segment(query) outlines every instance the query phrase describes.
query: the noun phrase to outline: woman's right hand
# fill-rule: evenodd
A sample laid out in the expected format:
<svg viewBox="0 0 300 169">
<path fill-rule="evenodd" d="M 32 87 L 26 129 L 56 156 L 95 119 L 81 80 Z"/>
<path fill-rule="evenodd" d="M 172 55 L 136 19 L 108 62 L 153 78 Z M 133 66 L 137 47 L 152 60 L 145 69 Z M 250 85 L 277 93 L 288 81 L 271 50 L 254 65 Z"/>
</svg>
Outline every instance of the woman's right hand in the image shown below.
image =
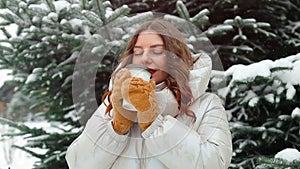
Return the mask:
<svg viewBox="0 0 300 169">
<path fill-rule="evenodd" d="M 123 83 L 122 96 L 137 109 L 137 117 L 140 128 L 144 131 L 149 127 L 156 118 L 158 115 L 158 107 L 157 98 L 155 90 L 156 86 L 155 82 L 151 79 L 149 82 L 142 79 L 141 78 L 133 77 L 133 78 L 125 80 Z"/>
<path fill-rule="evenodd" d="M 121 92 L 122 83 L 128 79 L 131 79 L 132 77 L 128 69 L 124 68 L 120 69 L 115 75 L 115 77 L 113 80 L 113 85 L 111 97 L 111 100 L 114 113 L 113 114 L 113 127 L 116 132 L 120 134 L 126 134 L 129 130 L 133 124 L 133 123 L 136 118 L 136 113 L 132 111 L 127 110 L 122 107 L 122 100 L 123 98 Z"/>
</svg>

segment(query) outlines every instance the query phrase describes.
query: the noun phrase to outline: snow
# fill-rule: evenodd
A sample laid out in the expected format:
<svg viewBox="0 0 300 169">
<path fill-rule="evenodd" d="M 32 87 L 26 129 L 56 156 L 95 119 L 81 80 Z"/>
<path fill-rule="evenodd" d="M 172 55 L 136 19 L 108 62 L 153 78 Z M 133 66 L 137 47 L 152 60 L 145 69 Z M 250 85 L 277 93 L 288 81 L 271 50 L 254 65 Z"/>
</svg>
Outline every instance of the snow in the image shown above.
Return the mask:
<svg viewBox="0 0 300 169">
<path fill-rule="evenodd" d="M 286 87 L 290 87 L 290 85 L 299 85 L 300 83 L 300 77 L 298 74 L 300 71 L 300 53 L 284 58 L 279 59 L 275 61 L 268 60 L 264 60 L 259 62 L 248 65 L 243 65 L 241 64 L 235 65 L 229 68 L 225 73 L 226 76 L 232 76 L 232 81 L 241 81 L 245 82 L 252 81 L 255 77 L 259 76 L 266 77 L 276 77 L 280 79 L 283 83 L 289 84 L 291 84 Z M 283 70 L 278 70 L 271 73 L 271 69 L 273 69 L 274 68 L 286 68 Z M 293 89 L 291 89 L 291 94 L 293 93 Z"/>
<path fill-rule="evenodd" d="M 279 152 L 275 155 L 275 158 L 278 158 L 286 160 L 290 162 L 294 161 L 295 160 L 300 160 L 300 152 L 296 149 L 291 148 L 287 148 Z"/>
<path fill-rule="evenodd" d="M 18 136 L 10 138 L 11 137 L 2 137 L 0 134 L 0 169 L 8 169 L 9 166 L 12 169 L 16 169 L 20 168 L 25 169 L 32 169 L 35 162 L 37 162 L 39 159 L 32 156 L 30 154 L 23 151 L 19 149 L 11 147 L 13 145 L 22 146 L 26 145 L 28 140 L 31 140 L 29 139 L 24 139 L 24 136 Z M 61 130 L 60 129 L 60 128 L 64 128 L 65 130 L 69 130 L 73 127 L 71 126 L 63 126 L 60 122 L 59 124 L 53 123 L 49 123 L 45 121 L 37 121 L 33 122 L 25 122 L 24 124 L 29 127 L 32 128 L 42 128 L 46 130 L 46 132 L 52 133 L 56 132 L 57 133 L 61 133 L 65 131 Z M 0 132 L 1 134 L 18 132 L 18 130 L 12 128 L 7 125 L 2 125 L 0 122 Z M 34 148 L 29 149 L 40 154 L 44 154 L 46 151 L 46 149 Z M 40 139 L 46 136 L 41 135 L 39 138 Z M 74 129 L 74 131 L 78 131 L 81 129 Z M 32 139 L 37 139 L 37 137 L 36 137 Z"/>
<path fill-rule="evenodd" d="M 285 70 L 274 72 L 274 75 L 281 79 L 283 83 L 290 83 L 292 85 L 300 85 L 300 76 L 298 75 L 300 71 L 300 53 L 296 54 L 298 55 L 293 55 L 283 59 L 287 60 L 285 61 L 290 61 L 292 65 L 287 65 L 287 63 L 284 64 L 290 68 L 292 68 L 289 70 Z M 277 64 L 276 60 L 274 63 L 275 63 L 274 67 L 279 66 L 281 67 L 285 65 L 277 65 Z M 283 63 L 282 60 L 281 63 Z"/>
<path fill-rule="evenodd" d="M 103 45 L 99 45 L 101 46 L 94 47 L 91 51 L 91 53 L 95 54 L 100 53 L 102 53 L 106 48 L 103 47 Z"/>
<path fill-rule="evenodd" d="M 55 7 L 56 12 L 58 13 L 65 8 L 66 8 L 70 7 L 70 3 L 69 2 L 60 0 L 61 1 L 54 1 L 53 3 Z"/>
<path fill-rule="evenodd" d="M 26 84 L 36 81 L 37 77 L 37 75 L 35 74 L 30 74 L 27 78 L 26 82 L 24 83 Z"/>
<path fill-rule="evenodd" d="M 74 121 L 78 121 L 80 119 L 80 115 L 79 117 L 76 111 L 77 110 L 72 110 L 74 111 L 70 111 L 65 115 L 63 116 L 66 118 L 70 118 Z"/>
<path fill-rule="evenodd" d="M 293 55 L 273 61 L 269 60 L 265 60 L 255 63 L 248 65 L 238 64 L 232 66 L 223 73 L 223 77 L 228 77 L 230 80 L 229 85 L 221 89 L 218 89 L 218 94 L 224 98 L 230 93 L 230 97 L 235 97 L 239 88 L 235 85 L 237 81 L 238 82 L 243 82 L 244 84 L 253 82 L 258 77 L 262 77 L 268 79 L 273 80 L 273 84 L 265 89 L 266 94 L 262 97 L 271 103 L 278 102 L 280 101 L 280 97 L 275 96 L 272 94 L 277 93 L 278 95 L 285 94 L 287 100 L 294 100 L 296 93 L 296 85 L 300 85 L 300 76 L 298 75 L 300 71 L 300 53 L 297 54 Z M 252 107 L 255 106 L 261 97 L 259 98 L 251 91 L 247 91 L 247 95 L 242 102 L 248 102 L 248 105 Z M 212 75 L 213 83 L 217 83 L 217 79 L 222 80 L 219 76 Z M 253 88 L 254 92 L 260 89 Z"/>
<path fill-rule="evenodd" d="M 274 103 L 274 94 L 271 93 L 264 96 L 264 97 L 268 102 L 273 103 Z"/>
<path fill-rule="evenodd" d="M 233 30 L 233 27 L 230 25 L 218 25 L 218 26 L 208 29 L 207 33 L 209 34 L 207 35 L 214 35 L 216 33 L 222 33 L 227 32 Z"/>
<path fill-rule="evenodd" d="M 40 22 L 41 18 L 37 16 L 34 16 L 32 19 L 33 24 L 34 23 L 36 23 Z"/>
<path fill-rule="evenodd" d="M 83 20 L 77 19 L 78 18 L 74 18 L 68 21 L 70 22 L 67 23 L 70 23 L 72 28 L 75 29 L 79 28 L 83 26 Z"/>
<path fill-rule="evenodd" d="M 281 87 L 277 88 L 277 94 L 279 95 L 284 91 L 284 87 L 279 86 Z"/>
<path fill-rule="evenodd" d="M 300 110 L 297 106 L 292 112 L 291 117 L 293 118 L 300 117 Z"/>
<path fill-rule="evenodd" d="M 287 83 L 286 86 L 287 90 L 286 97 L 288 100 L 294 99 L 292 98 L 294 97 L 296 93 L 296 88 L 295 90 L 294 86 L 289 83 Z"/>
<path fill-rule="evenodd" d="M 271 73 L 269 66 L 272 61 L 268 60 L 265 60 L 263 61 L 249 65 L 243 65 L 241 64 L 235 65 L 229 68 L 225 73 L 226 76 L 232 75 L 232 81 L 242 81 L 246 82 L 251 81 L 257 76 L 268 77 L 272 74 Z"/>
<path fill-rule="evenodd" d="M 0 81 L 0 89 L 2 87 L 5 81 L 12 80 L 13 78 L 10 74 L 12 71 L 11 70 L 3 69 L 1 70 L 0 71 L 0 78 L 1 76 Z"/>
<path fill-rule="evenodd" d="M 255 97 L 251 98 L 248 104 L 250 107 L 253 107 L 258 103 L 259 99 L 258 97 Z"/>
<path fill-rule="evenodd" d="M 26 144 L 26 140 L 21 137 L 7 138 L 2 138 L 2 135 L 0 138 L 0 152 L 4 152 L 0 154 L 0 169 L 8 169 L 9 167 L 12 169 L 22 168 L 23 169 L 31 169 L 33 165 L 38 159 L 23 151 L 19 149 L 10 147 L 14 144 L 19 146 L 23 146 Z M 14 130 L 13 130 L 6 125 L 1 125 L 0 123 L 0 133 L 3 134 L 7 132 L 14 132 Z"/>
<path fill-rule="evenodd" d="M 28 5 L 24 2 L 23 1 L 19 2 L 18 6 L 21 8 L 26 8 L 27 6 Z"/>
<path fill-rule="evenodd" d="M 56 21 L 58 20 L 58 14 L 53 12 L 52 12 L 48 14 L 48 18 Z"/>
<path fill-rule="evenodd" d="M 293 66 L 292 62 L 290 61 L 288 60 L 290 59 L 284 58 L 280 59 L 279 59 L 275 61 L 274 61 L 273 65 L 274 63 L 274 67 L 285 67 L 292 68 Z"/>
<path fill-rule="evenodd" d="M 48 6 L 44 3 L 40 4 L 30 4 L 28 8 L 30 9 L 37 10 L 39 9 L 44 11 L 48 11 Z"/>
<path fill-rule="evenodd" d="M 3 26 L 6 30 L 12 37 L 16 37 L 17 36 L 16 34 L 18 27 L 18 25 L 16 24 L 11 24 L 7 26 Z M 8 13 L 14 15 L 9 9 L 0 9 L 0 14 L 4 14 Z M 0 40 L 6 39 L 6 38 L 2 31 L 0 31 Z M 4 19 L 0 18 L 0 23 L 4 22 Z"/>
<path fill-rule="evenodd" d="M 47 23 L 51 23 L 52 22 L 48 16 L 44 16 L 42 19 L 43 22 Z"/>
<path fill-rule="evenodd" d="M 0 9 L 0 14 L 7 14 L 15 16 L 15 14 L 9 9 Z M 2 21 L 2 18 L 1 19 Z"/>
<path fill-rule="evenodd" d="M 286 98 L 291 100 L 295 97 L 296 91 L 294 85 L 300 85 L 300 76 L 298 75 L 300 71 L 300 52 L 299 54 L 276 60 L 277 61 L 266 60 L 249 65 L 234 65 L 225 72 L 224 71 L 225 76 L 232 76 L 232 81 L 241 81 L 246 82 L 251 81 L 258 76 L 270 78 L 275 77 L 279 79 L 274 81 L 275 89 L 277 89 L 277 94 L 280 94 L 286 90 Z M 14 148 L 9 148 L 13 144 L 21 146 L 26 145 L 26 140 L 21 137 L 7 138 L 0 137 L 0 152 L 5 152 L 0 154 L 0 169 L 7 169 L 8 167 L 30 169 L 37 159 L 25 152 Z M 71 4 L 64 0 L 53 1 L 56 12 L 50 12 L 47 17 L 35 16 L 32 18 L 32 22 L 40 22 L 41 19 L 48 22 L 52 22 L 52 20 L 57 20 L 59 12 L 65 9 L 75 8 L 79 9 L 80 8 L 79 4 Z M 82 29 L 84 30 L 84 36 L 87 38 L 91 37 L 89 27 L 85 25 L 83 20 L 75 18 L 71 19 L 62 19 L 60 24 L 70 24 L 73 30 Z M 285 149 L 275 155 L 275 158 L 282 158 L 288 160 L 300 159 L 300 152 L 295 149 Z M 224 21 L 224 25 L 217 26 L 208 30 L 208 35 L 226 32 L 234 29 L 232 25 L 226 25 L 234 21 L 232 19 Z M 248 103 L 248 105 L 254 107 L 259 101 L 260 97 L 252 91 L 249 91 L 243 101 Z M 152 12 L 148 12 L 128 18 L 128 22 L 124 17 L 124 22 L 129 23 L 135 20 L 149 18 L 153 16 Z M 8 80 L 12 80 L 12 76 L 9 76 L 10 70 L 0 70 L 0 87 Z M 42 70 L 41 68 L 36 68 L 27 78 L 26 83 L 35 81 Z M 49 12 L 49 7 L 44 3 L 39 5 L 35 4 L 29 5 L 29 9 L 46 11 Z M 6 30 L 15 38 L 18 26 L 15 23 L 8 26 L 5 26 Z M 30 126 L 47 128 L 51 128 L 49 123 L 43 122 L 28 122 L 27 124 Z M 78 57 L 78 53 L 73 53 L 69 58 L 60 64 L 60 66 L 73 61 Z M 64 116 L 67 118 L 72 118 L 74 121 L 79 119 L 75 111 L 71 111 Z M 14 132 L 11 128 L 0 124 L 0 134 L 4 133 L 7 131 Z M 300 117 L 300 110 L 297 106 L 291 114 L 292 118 Z M 183 20 L 171 15 L 166 15 L 165 18 L 175 20 L 176 23 L 183 23 Z M 230 92 L 229 88 L 223 88 L 224 93 L 232 92 L 232 98 L 237 94 L 237 88 L 233 88 Z M 268 94 L 262 97 L 273 103 L 275 98 L 273 94 Z M 233 48 L 234 53 L 239 51 L 237 50 L 252 50 L 250 47 L 241 46 L 238 48 Z M 12 15 L 16 15 L 8 9 L 0 9 L 0 14 L 8 13 Z M 75 36 L 74 34 L 69 34 L 63 33 L 62 37 L 71 38 Z M 114 13 L 111 8 L 107 8 L 107 17 Z M 278 68 L 280 67 L 289 69 L 279 70 L 272 73 L 272 68 Z M 260 27 L 266 26 L 270 27 L 264 23 L 257 23 L 253 25 Z M 29 29 L 31 32 L 39 28 L 32 25 Z M 57 38 L 54 36 L 52 37 L 44 37 L 42 41 L 52 40 L 49 38 Z M 188 40 L 192 42 L 196 41 L 196 37 L 192 36 Z M 69 76 L 64 83 L 65 84 L 72 80 L 72 76 Z M 249 20 L 243 19 L 244 22 L 256 22 L 256 20 L 250 19 Z M 258 127 L 257 130 L 261 131 L 265 131 L 266 127 Z M 25 2 L 20 2 L 19 7 L 26 7 Z M 120 45 L 118 41 L 112 41 L 111 45 Z M 0 39 L 5 39 L 5 37 L 0 30 Z M 52 77 L 62 76 L 61 72 L 59 72 Z M 91 51 L 94 52 L 100 49 L 100 47 L 96 47 Z M 127 39 L 130 34 L 125 34 L 123 38 Z M 202 15 L 207 14 L 208 10 L 205 10 Z M 235 127 L 242 127 L 242 125 L 238 126 L 236 122 Z M 62 45 L 57 45 L 59 49 Z M 0 22 L 4 22 L 3 21 L 0 17 Z M 132 29 L 132 27 L 128 27 L 127 29 Z M 45 150 L 36 150 L 40 152 Z M 281 86 L 283 82 L 285 85 Z M 242 19 L 237 17 L 236 19 Z M 42 45 L 42 43 L 36 45 Z M 182 1 L 177 2 L 182 3 Z M 122 7 L 127 8 L 127 6 Z"/>
<path fill-rule="evenodd" d="M 256 93 L 252 92 L 254 91 L 249 91 L 242 101 L 241 100 L 241 104 L 242 104 L 249 101 L 251 98 L 257 97 Z"/>
<path fill-rule="evenodd" d="M 84 26 L 83 22 L 85 21 L 75 18 L 72 19 L 68 21 L 64 19 L 61 22 L 61 24 L 64 24 L 69 23 L 71 26 L 73 30 L 83 29 L 85 38 L 87 38 L 87 39 L 91 37 L 90 28 L 88 26 Z"/>
<path fill-rule="evenodd" d="M 39 29 L 37 27 L 32 25 L 31 27 L 30 25 L 29 31 L 33 32 Z"/>
</svg>

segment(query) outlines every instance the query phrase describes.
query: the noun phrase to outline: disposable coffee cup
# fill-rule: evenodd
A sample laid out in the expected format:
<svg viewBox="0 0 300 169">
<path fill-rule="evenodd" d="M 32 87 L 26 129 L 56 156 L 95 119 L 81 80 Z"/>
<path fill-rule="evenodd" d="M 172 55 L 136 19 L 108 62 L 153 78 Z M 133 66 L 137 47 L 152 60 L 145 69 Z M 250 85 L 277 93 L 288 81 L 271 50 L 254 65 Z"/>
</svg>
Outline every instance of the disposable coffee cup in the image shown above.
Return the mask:
<svg viewBox="0 0 300 169">
<path fill-rule="evenodd" d="M 146 81 L 150 81 L 151 75 L 151 73 L 147 70 L 148 68 L 146 66 L 138 64 L 130 64 L 125 67 L 126 68 L 130 71 L 132 77 L 137 77 L 141 78 Z"/>
<path fill-rule="evenodd" d="M 130 71 L 132 77 L 136 77 L 141 78 L 146 81 L 150 81 L 151 75 L 151 73 L 147 71 L 147 67 L 143 65 L 137 64 L 130 64 L 125 67 L 126 68 Z M 129 103 L 129 102 L 124 99 L 123 98 L 123 102 L 122 104 L 123 108 L 124 108 L 131 111 L 136 111 L 135 107 Z"/>
</svg>

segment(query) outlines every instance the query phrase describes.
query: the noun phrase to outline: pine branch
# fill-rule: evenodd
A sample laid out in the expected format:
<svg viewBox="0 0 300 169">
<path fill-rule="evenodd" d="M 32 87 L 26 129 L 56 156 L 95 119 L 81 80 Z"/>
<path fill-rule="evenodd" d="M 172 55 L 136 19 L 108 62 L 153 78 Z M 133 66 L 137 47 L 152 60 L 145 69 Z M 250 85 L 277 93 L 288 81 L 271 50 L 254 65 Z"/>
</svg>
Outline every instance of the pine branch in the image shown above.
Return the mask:
<svg viewBox="0 0 300 169">
<path fill-rule="evenodd" d="M 9 53 L 12 53 L 13 51 L 14 50 L 10 47 L 4 46 L 5 45 L 0 45 L 0 48 L 3 53 L 4 51 L 8 53 L 5 54 Z M 8 40 L 0 40 L 0 44 L 2 42 L 6 43 L 10 43 L 10 41 Z M 5 58 L 1 58 L 1 60 L 3 59 Z"/>
<path fill-rule="evenodd" d="M 48 6 L 50 10 L 50 11 L 55 12 L 56 12 L 55 7 L 52 0 L 46 0 Z"/>
<path fill-rule="evenodd" d="M 190 19 L 192 23 L 193 23 L 200 26 L 201 24 L 201 26 L 205 25 L 209 23 L 209 16 L 208 18 L 209 13 L 210 13 L 208 9 L 204 9 L 202 10 L 193 17 Z"/>
<path fill-rule="evenodd" d="M 299 160 L 295 160 L 291 162 L 288 161 L 283 159 L 275 158 L 260 157 L 259 159 L 258 157 L 257 163 L 260 164 L 260 165 L 255 168 L 258 169 L 274 169 L 272 168 L 280 169 L 284 169 L 288 168 L 295 169 L 300 167 L 300 162 Z"/>
<path fill-rule="evenodd" d="M 107 24 L 107 20 L 105 16 L 106 11 L 105 10 L 105 6 L 103 4 L 102 0 L 94 0 L 94 2 L 96 2 L 97 11 L 99 15 L 100 18 L 104 24 L 104 25 Z"/>
<path fill-rule="evenodd" d="M 35 152 L 24 147 L 23 147 L 16 145 L 11 146 L 14 147 L 26 152 L 30 154 L 35 157 L 39 158 L 40 159 L 44 157 L 44 155 L 42 154 L 35 153 Z"/>
<path fill-rule="evenodd" d="M 123 5 L 123 6 L 117 9 L 107 18 L 107 22 L 109 23 L 122 16 L 124 16 L 130 13 L 130 7 L 129 9 L 127 5 Z"/>
<path fill-rule="evenodd" d="M 85 10 L 89 9 L 86 7 L 88 7 L 88 3 L 87 0 L 81 0 L 82 9 Z"/>
<path fill-rule="evenodd" d="M 181 18 L 186 19 L 184 20 L 190 21 L 190 16 L 188 11 L 186 7 L 182 1 L 180 0 L 176 2 L 176 7 L 177 11 Z"/>
<path fill-rule="evenodd" d="M 22 18 L 21 18 L 17 15 L 11 10 L 10 9 L 6 9 L 5 13 L 4 14 L 0 13 L 0 17 L 7 21 L 8 22 L 17 24 L 19 26 L 24 26 L 28 24 L 29 23 L 25 23 Z"/>
<path fill-rule="evenodd" d="M 53 156 L 49 156 L 49 157 L 44 159 L 43 162 L 44 164 L 51 163 L 55 162 L 57 160 L 64 159 L 65 155 L 66 155 L 66 151 L 60 153 L 56 154 L 58 153 L 51 155 Z"/>
<path fill-rule="evenodd" d="M 49 134 L 46 131 L 40 128 L 40 129 L 33 127 L 35 128 L 30 128 L 27 126 L 23 124 L 17 123 L 7 119 L 0 117 L 0 123 L 2 124 L 6 124 L 21 131 L 22 131 L 24 132 L 20 135 L 31 134 L 31 136 L 37 136 L 43 134 Z"/>
<path fill-rule="evenodd" d="M 92 11 L 83 10 L 82 13 L 83 15 L 90 23 L 99 27 L 100 27 L 105 23 L 101 20 L 100 20 L 96 13 L 95 13 Z"/>
<path fill-rule="evenodd" d="M 5 29 L 7 28 L 2 27 L 0 28 L 3 33 L 6 37 L 8 39 L 12 37 L 12 35 Z M 2 40 L 1 39 L 1 41 L 2 41 Z M 9 41 L 8 40 L 8 42 L 9 42 Z M 1 46 L 2 46 L 2 45 L 1 44 Z"/>
</svg>

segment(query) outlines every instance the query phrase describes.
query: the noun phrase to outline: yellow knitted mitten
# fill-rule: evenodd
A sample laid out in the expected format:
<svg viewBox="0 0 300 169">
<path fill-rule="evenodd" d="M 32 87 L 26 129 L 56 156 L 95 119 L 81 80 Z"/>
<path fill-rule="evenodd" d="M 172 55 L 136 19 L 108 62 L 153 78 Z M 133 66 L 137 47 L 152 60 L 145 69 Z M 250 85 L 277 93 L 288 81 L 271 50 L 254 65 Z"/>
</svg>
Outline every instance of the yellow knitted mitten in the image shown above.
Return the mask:
<svg viewBox="0 0 300 169">
<path fill-rule="evenodd" d="M 136 117 L 136 113 L 132 111 L 127 110 L 122 107 L 122 100 L 123 98 L 121 92 L 122 84 L 126 79 L 130 79 L 132 78 L 129 71 L 124 68 L 119 71 L 116 74 L 115 78 L 113 82 L 113 87 L 111 96 L 111 100 L 114 113 L 113 116 L 113 127 L 116 132 L 120 134 L 126 134 L 129 130 L 133 124 L 133 120 L 134 121 Z"/>
<path fill-rule="evenodd" d="M 158 108 L 157 99 L 155 91 L 155 82 L 151 80 L 148 82 L 140 78 L 133 77 L 132 79 L 128 79 L 123 82 L 123 86 L 122 93 L 123 97 L 134 106 L 137 110 L 137 116 L 139 125 L 143 131 L 147 129 L 152 123 L 156 118 L 158 114 Z"/>
</svg>

